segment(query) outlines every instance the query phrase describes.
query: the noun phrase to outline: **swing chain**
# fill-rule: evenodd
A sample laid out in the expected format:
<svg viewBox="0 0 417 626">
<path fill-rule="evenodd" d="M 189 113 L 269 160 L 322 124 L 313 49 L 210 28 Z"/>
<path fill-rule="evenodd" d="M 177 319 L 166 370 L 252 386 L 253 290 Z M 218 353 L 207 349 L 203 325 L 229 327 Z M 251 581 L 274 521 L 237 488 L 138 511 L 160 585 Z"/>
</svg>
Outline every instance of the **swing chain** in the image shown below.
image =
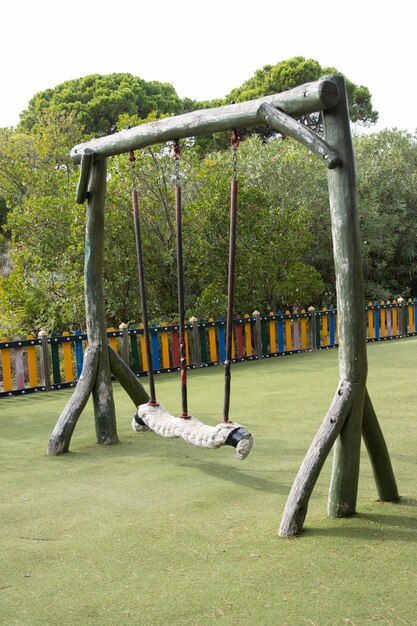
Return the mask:
<svg viewBox="0 0 417 626">
<path fill-rule="evenodd" d="M 132 149 L 129 153 L 129 159 L 131 170 L 132 186 L 132 190 L 135 191 L 136 189 L 136 158 L 133 150 Z"/>
<path fill-rule="evenodd" d="M 233 130 L 231 137 L 231 147 L 233 152 L 232 167 L 232 178 L 233 180 L 237 180 L 237 149 L 240 143 L 240 140 L 238 135 L 237 130 Z"/>
<path fill-rule="evenodd" d="M 175 162 L 175 182 L 177 187 L 181 186 L 180 185 L 180 163 L 181 149 L 178 140 L 174 140 L 173 145 L 173 155 Z"/>
</svg>

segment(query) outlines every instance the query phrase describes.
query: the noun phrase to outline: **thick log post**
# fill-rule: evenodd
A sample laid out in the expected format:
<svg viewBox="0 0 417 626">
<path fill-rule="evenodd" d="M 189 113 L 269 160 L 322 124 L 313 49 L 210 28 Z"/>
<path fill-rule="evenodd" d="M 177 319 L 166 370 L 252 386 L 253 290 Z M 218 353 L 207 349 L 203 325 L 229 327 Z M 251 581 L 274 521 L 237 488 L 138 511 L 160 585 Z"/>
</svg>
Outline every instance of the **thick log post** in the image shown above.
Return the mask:
<svg viewBox="0 0 417 626">
<path fill-rule="evenodd" d="M 339 363 L 340 379 L 348 381 L 355 385 L 355 393 L 351 408 L 345 424 L 335 445 L 333 466 L 328 509 L 329 515 L 339 517 L 351 515 L 355 512 L 358 485 L 362 421 L 367 370 L 365 318 L 363 305 L 364 295 L 357 202 L 355 162 L 350 126 L 345 82 L 343 76 L 333 76 L 332 79 L 338 87 L 340 96 L 339 101 L 334 108 L 323 112 L 325 134 L 326 140 L 342 159 L 342 166 L 327 170 L 332 230 L 339 317 L 338 321 L 339 335 Z"/>
<path fill-rule="evenodd" d="M 85 293 L 86 321 L 88 341 L 91 347 L 99 346 L 99 356 L 97 368 L 97 373 L 92 391 L 94 404 L 96 435 L 97 442 L 103 444 L 110 444 L 118 442 L 115 411 L 112 388 L 105 317 L 105 310 L 103 280 L 104 246 L 104 217 L 107 163 L 105 158 L 95 158 L 92 166 L 88 194 L 85 248 L 85 263 L 84 267 L 85 281 Z"/>
<path fill-rule="evenodd" d="M 339 365 L 340 387 L 326 416 L 301 466 L 289 496 L 282 519 L 279 534 L 285 538 L 301 533 L 310 495 L 328 452 L 335 441 L 331 484 L 329 492 L 328 512 L 330 516 L 339 517 L 351 515 L 355 512 L 359 474 L 361 435 L 363 435 L 371 459 L 380 500 L 398 500 L 398 492 L 387 448 L 366 388 L 367 368 L 363 278 L 361 258 L 354 155 L 348 112 L 346 89 L 343 76 L 331 76 L 341 97 L 334 108 L 323 111 L 326 142 L 342 161 L 328 171 L 328 181 L 339 318 Z M 270 113 L 268 107 L 263 107 L 264 112 Z"/>
</svg>

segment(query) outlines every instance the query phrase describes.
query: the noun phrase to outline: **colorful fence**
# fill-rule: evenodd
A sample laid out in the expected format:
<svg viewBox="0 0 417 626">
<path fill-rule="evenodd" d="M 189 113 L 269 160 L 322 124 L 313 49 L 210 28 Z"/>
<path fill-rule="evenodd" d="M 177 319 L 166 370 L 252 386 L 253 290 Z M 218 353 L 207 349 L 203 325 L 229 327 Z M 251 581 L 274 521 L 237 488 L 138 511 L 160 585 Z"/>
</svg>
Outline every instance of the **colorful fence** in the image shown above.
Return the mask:
<svg viewBox="0 0 417 626">
<path fill-rule="evenodd" d="M 12 340 L 2 338 L 0 344 L 0 397 L 10 396 L 75 386 L 82 369 L 84 351 L 87 344 L 87 336 L 79 332 L 57 336 L 42 331 L 37 337 L 29 336 L 25 339 L 17 337 Z M 232 354 L 234 362 L 273 357 L 307 351 L 337 347 L 337 311 L 332 307 L 321 310 L 310 309 L 271 313 L 263 315 L 256 311 L 251 315 L 237 316 L 234 322 L 234 338 Z M 366 309 L 368 341 L 379 341 L 417 335 L 417 297 L 413 300 L 373 303 L 369 303 Z M 207 367 L 225 361 L 225 322 L 222 318 L 203 321 L 191 318 L 186 325 L 186 344 L 187 364 L 189 368 Z M 138 377 L 147 375 L 148 366 L 142 328 L 129 327 L 122 323 L 118 329 L 109 329 L 108 334 L 109 343 L 129 365 Z M 176 321 L 159 325 L 153 324 L 150 329 L 154 371 L 159 373 L 179 370 L 179 329 Z"/>
</svg>

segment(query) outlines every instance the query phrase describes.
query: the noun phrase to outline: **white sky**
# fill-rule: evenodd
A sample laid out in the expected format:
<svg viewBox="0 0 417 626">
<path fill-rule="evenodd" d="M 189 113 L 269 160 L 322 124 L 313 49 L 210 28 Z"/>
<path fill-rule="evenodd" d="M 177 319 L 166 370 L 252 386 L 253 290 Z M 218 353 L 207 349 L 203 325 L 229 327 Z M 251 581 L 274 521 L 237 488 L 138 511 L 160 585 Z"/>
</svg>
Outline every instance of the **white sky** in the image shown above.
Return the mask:
<svg viewBox="0 0 417 626">
<path fill-rule="evenodd" d="M 332 0 L 306 1 L 258 0 L 252 3 L 241 0 L 122 0 L 118 2 L 106 0 L 74 0 L 63 2 L 48 0 L 5 0 L 0 9 L 1 22 L 0 47 L 2 94 L 0 101 L 0 127 L 17 125 L 21 112 L 35 93 L 55 86 L 65 81 L 95 73 L 127 72 L 145 79 L 171 83 L 179 95 L 201 100 L 222 97 L 253 75 L 255 69 L 299 55 L 317 60 L 321 65 L 335 67 L 355 83 L 366 85 L 372 93 L 374 108 L 381 114 L 377 128 L 395 127 L 413 132 L 417 129 L 417 85 L 416 74 L 417 0 Z"/>
</svg>

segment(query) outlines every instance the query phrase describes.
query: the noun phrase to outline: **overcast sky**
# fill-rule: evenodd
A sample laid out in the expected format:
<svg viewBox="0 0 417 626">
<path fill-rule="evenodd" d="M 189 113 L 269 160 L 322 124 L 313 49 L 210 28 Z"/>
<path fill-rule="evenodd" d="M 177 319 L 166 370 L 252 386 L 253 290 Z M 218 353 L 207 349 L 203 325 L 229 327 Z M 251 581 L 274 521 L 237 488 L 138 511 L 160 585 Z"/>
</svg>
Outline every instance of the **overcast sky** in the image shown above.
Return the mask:
<svg viewBox="0 0 417 626">
<path fill-rule="evenodd" d="M 171 83 L 180 96 L 201 100 L 222 97 L 253 75 L 255 69 L 299 55 L 317 60 L 321 65 L 335 67 L 355 83 L 366 85 L 372 93 L 374 108 L 381 114 L 377 128 L 395 127 L 413 132 L 417 129 L 417 83 L 416 76 L 417 0 L 332 0 L 285 2 L 278 0 L 258 0 L 252 3 L 241 0 L 132 0 L 113 1 L 103 0 L 73 0 L 66 2 L 47 0 L 5 1 L 0 10 L 2 26 L 0 40 L 2 94 L 0 100 L 0 127 L 17 125 L 21 112 L 34 94 L 68 80 L 96 73 L 127 72 L 145 79 Z"/>
</svg>

